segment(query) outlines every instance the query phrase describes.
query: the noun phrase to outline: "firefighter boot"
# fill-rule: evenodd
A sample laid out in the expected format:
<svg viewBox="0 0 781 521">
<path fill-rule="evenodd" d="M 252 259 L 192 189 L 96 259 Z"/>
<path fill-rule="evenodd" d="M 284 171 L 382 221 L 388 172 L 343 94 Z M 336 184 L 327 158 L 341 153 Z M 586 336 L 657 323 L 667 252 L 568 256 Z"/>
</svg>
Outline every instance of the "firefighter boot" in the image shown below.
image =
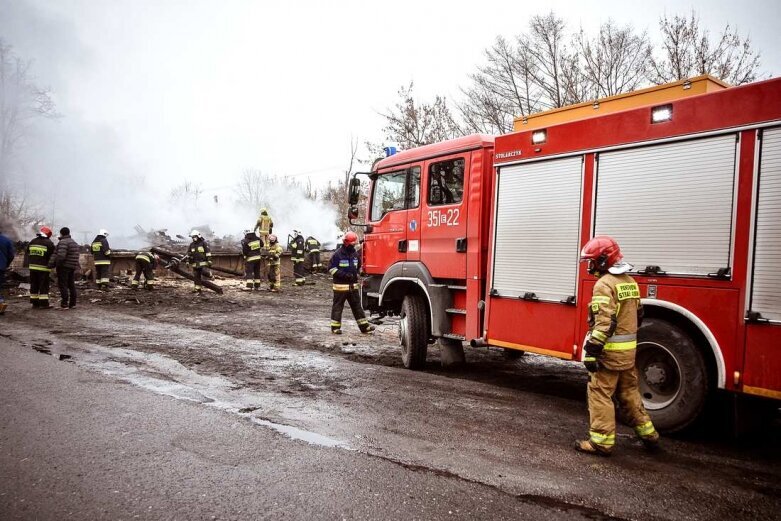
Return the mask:
<svg viewBox="0 0 781 521">
<path fill-rule="evenodd" d="M 365 324 L 367 325 L 362 325 L 360 328 L 361 333 L 365 334 L 369 334 L 375 331 L 375 327 L 374 326 L 370 324 Z"/>
<path fill-rule="evenodd" d="M 601 447 L 590 440 L 576 440 L 574 443 L 574 447 L 577 451 L 589 454 L 601 456 L 610 456 L 611 450 Z"/>
</svg>

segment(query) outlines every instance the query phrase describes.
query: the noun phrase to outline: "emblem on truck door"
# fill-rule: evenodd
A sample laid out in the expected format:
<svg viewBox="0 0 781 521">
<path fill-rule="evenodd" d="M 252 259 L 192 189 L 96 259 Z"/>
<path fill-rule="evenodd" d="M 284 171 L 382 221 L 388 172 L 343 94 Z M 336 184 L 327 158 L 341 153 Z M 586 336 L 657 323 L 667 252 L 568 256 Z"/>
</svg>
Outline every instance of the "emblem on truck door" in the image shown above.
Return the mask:
<svg viewBox="0 0 781 521">
<path fill-rule="evenodd" d="M 410 231 L 414 232 L 415 231 L 417 227 L 417 223 L 414 219 L 410 221 L 409 224 Z"/>
</svg>

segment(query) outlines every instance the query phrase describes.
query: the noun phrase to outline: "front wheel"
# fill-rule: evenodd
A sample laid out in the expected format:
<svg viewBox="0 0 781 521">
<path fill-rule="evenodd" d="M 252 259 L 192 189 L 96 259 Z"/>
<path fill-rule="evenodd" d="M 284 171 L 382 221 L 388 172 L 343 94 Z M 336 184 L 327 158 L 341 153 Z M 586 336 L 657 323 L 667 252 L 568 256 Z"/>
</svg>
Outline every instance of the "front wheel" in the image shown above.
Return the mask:
<svg viewBox="0 0 781 521">
<path fill-rule="evenodd" d="M 645 407 L 658 431 L 670 433 L 682 430 L 689 426 L 698 418 L 704 407 L 709 389 L 707 370 L 703 355 L 689 335 L 675 324 L 659 319 L 646 319 L 639 330 L 636 360 L 640 391 Z"/>
<path fill-rule="evenodd" d="M 401 346 L 403 363 L 406 368 L 415 370 L 423 368 L 426 360 L 429 334 L 428 315 L 425 302 L 420 294 L 408 294 L 404 299 L 402 304 L 399 323 L 399 337 Z"/>
</svg>

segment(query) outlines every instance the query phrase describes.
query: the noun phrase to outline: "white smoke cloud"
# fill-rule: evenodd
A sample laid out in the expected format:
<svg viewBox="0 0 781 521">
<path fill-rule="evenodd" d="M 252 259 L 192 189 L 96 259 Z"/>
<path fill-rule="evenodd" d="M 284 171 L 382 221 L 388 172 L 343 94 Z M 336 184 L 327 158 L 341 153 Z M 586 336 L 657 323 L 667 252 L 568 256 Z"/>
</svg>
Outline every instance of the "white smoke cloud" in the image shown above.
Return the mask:
<svg viewBox="0 0 781 521">
<path fill-rule="evenodd" d="M 230 188 L 219 193 L 208 190 L 196 201 L 173 203 L 169 196 L 171 188 L 187 180 L 186 172 L 172 172 L 162 180 L 159 175 L 150 177 L 145 172 L 158 170 L 149 164 L 165 158 L 134 157 L 126 147 L 121 131 L 107 123 L 84 117 L 68 100 L 80 92 L 57 89 L 73 82 L 61 81 L 89 68 L 90 48 L 79 39 L 67 22 L 58 19 L 52 10 L 39 10 L 30 4 L 0 0 L 0 38 L 6 39 L 20 56 L 33 60 L 33 71 L 39 83 L 53 88 L 61 119 L 39 121 L 29 135 L 18 159 L 18 167 L 3 183 L 17 193 L 24 193 L 29 201 L 37 206 L 55 231 L 67 225 L 77 241 L 90 241 L 101 227 L 111 231 L 112 248 L 137 248 L 143 245 L 134 237 L 137 224 L 147 230 L 167 229 L 169 235 L 188 235 L 190 228 L 208 224 L 217 236 L 234 235 L 240 237 L 243 230 L 254 227 L 259 208 L 242 207 Z M 300 189 L 275 182 L 264 195 L 275 224 L 274 230 L 283 245 L 288 234 L 295 228 L 324 242 L 333 241 L 340 231 L 335 227 L 336 210 L 329 205 L 307 199 Z M 237 180 L 240 172 L 215 172 L 215 184 L 229 185 Z"/>
</svg>

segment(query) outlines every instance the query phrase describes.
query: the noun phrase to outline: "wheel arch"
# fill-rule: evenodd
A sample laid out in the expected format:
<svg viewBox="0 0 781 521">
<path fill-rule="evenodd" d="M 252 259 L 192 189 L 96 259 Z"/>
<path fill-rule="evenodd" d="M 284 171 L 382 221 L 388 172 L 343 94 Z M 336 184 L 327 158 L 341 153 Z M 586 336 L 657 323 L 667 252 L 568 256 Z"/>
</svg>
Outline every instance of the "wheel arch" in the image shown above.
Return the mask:
<svg viewBox="0 0 781 521">
<path fill-rule="evenodd" d="M 713 381 L 719 389 L 724 389 L 726 385 L 726 369 L 723 354 L 718 341 L 705 323 L 696 315 L 679 304 L 657 299 L 641 299 L 644 309 L 644 317 L 649 318 L 657 318 L 670 321 L 683 329 L 692 336 L 705 357 L 707 368 Z"/>
</svg>

